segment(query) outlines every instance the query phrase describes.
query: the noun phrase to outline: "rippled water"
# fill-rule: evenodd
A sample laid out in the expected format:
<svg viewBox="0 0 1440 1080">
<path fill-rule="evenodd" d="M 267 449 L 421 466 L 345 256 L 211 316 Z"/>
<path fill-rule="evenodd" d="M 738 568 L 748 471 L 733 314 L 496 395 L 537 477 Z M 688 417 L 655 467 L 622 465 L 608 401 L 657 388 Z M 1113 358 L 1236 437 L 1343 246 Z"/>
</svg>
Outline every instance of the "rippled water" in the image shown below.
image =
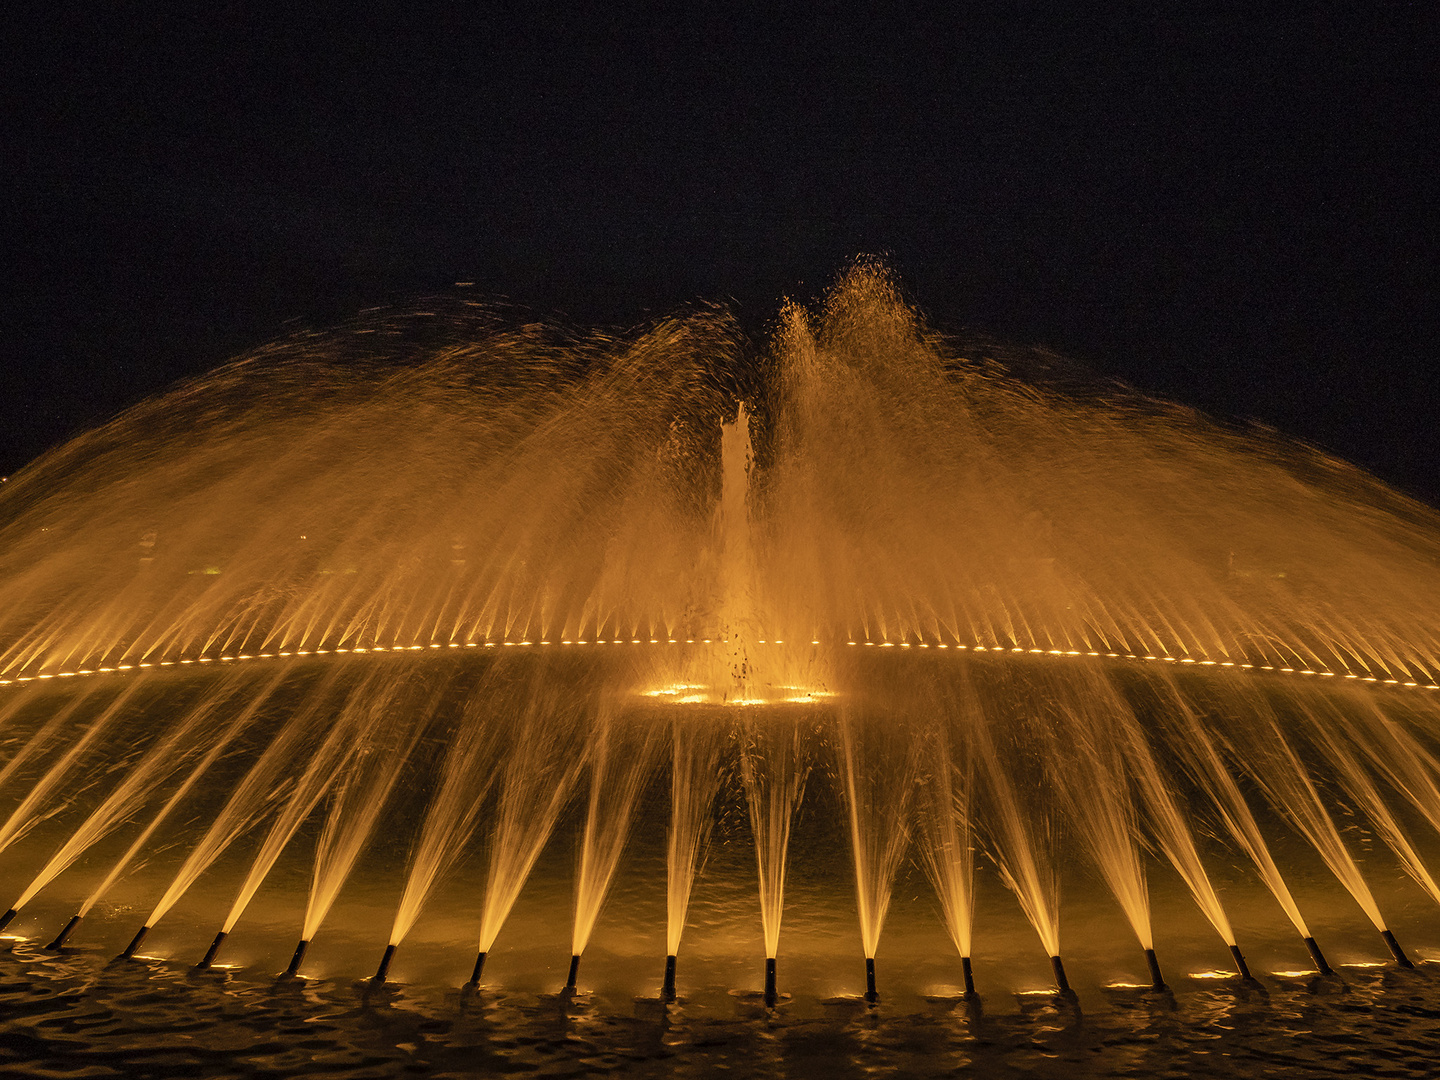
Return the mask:
<svg viewBox="0 0 1440 1080">
<path fill-rule="evenodd" d="M 826 999 L 799 997 L 769 1013 L 750 994 L 720 994 L 664 1007 L 655 999 L 497 991 L 470 994 L 448 988 L 403 985 L 378 989 L 345 980 L 275 980 L 252 971 L 195 973 L 183 962 L 114 962 L 95 949 L 58 956 L 19 941 L 0 958 L 0 1071 L 14 1076 L 438 1076 L 467 1074 L 679 1076 L 782 1075 L 802 1077 L 951 1075 L 1129 1076 L 1271 1076 L 1276 1074 L 1434 1076 L 1440 1044 L 1440 964 L 1424 964 L 1413 973 L 1378 967 L 1346 969 L 1340 979 L 1268 978 L 1262 991 L 1227 982 L 1160 995 L 1142 991 L 1095 990 L 1071 1004 L 1050 995 L 988 996 L 978 1009 L 953 998 L 915 998 L 871 1008 L 852 998 Z"/>
</svg>

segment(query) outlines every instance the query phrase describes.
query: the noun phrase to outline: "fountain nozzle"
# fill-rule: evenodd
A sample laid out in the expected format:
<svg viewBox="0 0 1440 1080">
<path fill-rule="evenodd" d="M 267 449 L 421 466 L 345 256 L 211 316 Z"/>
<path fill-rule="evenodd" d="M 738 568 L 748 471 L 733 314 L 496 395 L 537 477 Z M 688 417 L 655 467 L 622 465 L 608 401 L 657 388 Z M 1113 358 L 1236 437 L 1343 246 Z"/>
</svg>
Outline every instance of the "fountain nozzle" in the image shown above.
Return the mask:
<svg viewBox="0 0 1440 1080">
<path fill-rule="evenodd" d="M 776 957 L 766 957 L 764 1000 L 767 1007 L 774 1007 L 778 1001 L 778 996 L 776 980 Z"/>
<path fill-rule="evenodd" d="M 1403 968 L 1414 968 L 1413 964 L 1406 955 L 1393 934 L 1388 928 L 1381 931 L 1381 935 L 1398 965 Z"/>
<path fill-rule="evenodd" d="M 120 959 L 132 959 L 143 942 L 150 928 L 148 925 L 142 925 L 129 944 L 120 955 Z"/>
<path fill-rule="evenodd" d="M 203 958 L 196 966 L 196 970 L 206 970 L 211 967 L 223 943 L 228 936 L 228 931 L 221 930 L 216 936 Z"/>
<path fill-rule="evenodd" d="M 301 939 L 296 948 L 289 964 L 285 972 L 285 976 L 291 978 L 298 976 L 299 969 L 304 959 L 309 943 L 309 939 Z"/>
<path fill-rule="evenodd" d="M 661 999 L 666 1002 L 673 1002 L 676 998 L 676 971 L 677 957 L 673 954 L 666 956 L 665 970 L 661 993 Z"/>
<path fill-rule="evenodd" d="M 1303 940 L 1317 968 L 1320 975 L 1325 976 L 1333 975 L 1334 971 L 1328 963 L 1313 936 L 1307 936 Z"/>
<path fill-rule="evenodd" d="M 962 971 L 964 983 L 964 993 L 967 998 L 975 995 L 975 989 L 971 958 L 968 956 L 962 956 Z"/>
<path fill-rule="evenodd" d="M 50 951 L 57 951 L 61 949 L 84 917 L 77 912 L 67 923 L 52 942 L 45 948 Z"/>
<path fill-rule="evenodd" d="M 864 998 L 867 1002 L 873 1004 L 879 1000 L 876 985 L 875 962 L 873 957 L 866 957 L 866 990 Z"/>
<path fill-rule="evenodd" d="M 472 971 L 471 977 L 467 986 L 478 989 L 487 957 L 487 951 L 482 950 L 478 952 Z"/>
<path fill-rule="evenodd" d="M 386 947 L 376 972 L 372 979 L 373 983 L 382 983 L 386 980 L 390 966 L 398 946 L 394 943 L 389 943 Z"/>
<path fill-rule="evenodd" d="M 580 962 L 580 954 L 576 953 L 571 958 L 566 984 L 564 989 L 569 992 L 574 992 L 577 988 L 578 969 Z"/>
<path fill-rule="evenodd" d="M 1168 989 L 1163 977 L 1154 948 L 1148 948 L 1144 950 L 1147 964 L 1152 981 L 1152 989 L 1159 991 Z"/>
<path fill-rule="evenodd" d="M 1228 947 L 1237 966 L 1238 973 L 1242 979 L 1248 982 L 1252 982 L 1256 981 L 1249 970 L 1243 955 L 1240 950 L 1237 944 L 1232 944 Z"/>
<path fill-rule="evenodd" d="M 3 915 L 0 915 L 0 931 L 4 930 L 16 916 L 18 912 L 17 909 L 12 907 L 6 911 Z"/>
<path fill-rule="evenodd" d="M 1052 954 L 1051 959 L 1057 990 L 1062 994 L 1068 994 L 1072 992 L 1060 956 Z"/>
</svg>

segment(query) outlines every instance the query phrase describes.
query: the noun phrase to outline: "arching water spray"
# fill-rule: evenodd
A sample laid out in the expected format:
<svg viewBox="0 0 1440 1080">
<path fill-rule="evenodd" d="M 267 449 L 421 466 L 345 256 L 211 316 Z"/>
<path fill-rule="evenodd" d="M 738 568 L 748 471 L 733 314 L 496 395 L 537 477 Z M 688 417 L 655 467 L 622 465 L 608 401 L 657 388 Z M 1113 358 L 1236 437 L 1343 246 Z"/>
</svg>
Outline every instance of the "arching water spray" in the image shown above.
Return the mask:
<svg viewBox="0 0 1440 1080">
<path fill-rule="evenodd" d="M 960 703 L 963 710 L 959 716 L 943 716 L 920 733 L 928 748 L 928 757 L 922 759 L 926 769 L 918 815 L 920 850 L 923 866 L 939 898 L 946 927 L 961 959 L 964 992 L 968 996 L 976 993 L 972 967 L 972 933 L 974 909 L 974 839 L 973 824 L 975 773 L 970 728 L 978 720 L 971 701 Z"/>
<path fill-rule="evenodd" d="M 586 730 L 596 707 L 594 702 L 562 697 L 562 691 L 543 685 L 535 685 L 530 703 L 519 717 L 509 746 L 490 849 L 490 858 L 477 955 L 469 985 L 479 986 L 485 960 L 566 803 L 585 761 Z"/>
<path fill-rule="evenodd" d="M 590 753 L 590 783 L 586 819 L 580 847 L 575 890 L 575 918 L 572 939 L 572 961 L 566 988 L 575 991 L 578 963 L 591 934 L 614 875 L 640 799 L 656 769 L 663 746 L 664 730 L 646 717 L 621 719 L 611 705 L 603 707 L 592 728 Z"/>
<path fill-rule="evenodd" d="M 756 848 L 762 927 L 766 952 L 764 1000 L 771 1007 L 778 1002 L 776 967 L 784 902 L 784 886 L 791 828 L 804 791 L 809 769 L 805 732 L 798 721 L 779 710 L 774 715 L 757 706 L 747 710 L 741 727 L 740 769 Z"/>
<path fill-rule="evenodd" d="M 729 735 L 728 728 L 703 715 L 677 707 L 672 722 L 671 814 L 667 839 L 667 958 L 661 998 L 674 1000 L 676 963 L 695 877 L 704 856 L 714 820 L 713 808 L 722 783 L 723 752 Z"/>
<path fill-rule="evenodd" d="M 847 807 L 862 945 L 866 964 L 866 1001 L 878 1001 L 875 977 L 875 957 L 891 897 L 893 879 L 908 845 L 910 805 L 915 786 L 917 746 L 912 734 L 892 715 L 862 716 L 843 703 L 839 706 L 836 727 L 838 762 Z"/>
</svg>

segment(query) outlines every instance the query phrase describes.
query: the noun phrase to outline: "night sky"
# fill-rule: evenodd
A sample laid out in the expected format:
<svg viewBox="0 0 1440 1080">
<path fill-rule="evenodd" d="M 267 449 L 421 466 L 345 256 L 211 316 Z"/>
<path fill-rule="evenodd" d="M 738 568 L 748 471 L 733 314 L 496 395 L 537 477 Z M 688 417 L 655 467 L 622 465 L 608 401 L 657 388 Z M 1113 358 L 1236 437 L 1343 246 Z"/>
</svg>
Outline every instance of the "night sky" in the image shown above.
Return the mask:
<svg viewBox="0 0 1440 1080">
<path fill-rule="evenodd" d="M 1192 4 L 1111 5 L 1073 4 L 872 5 L 807 5 L 776 17 L 773 4 L 660 8 L 458 4 L 408 12 L 404 21 L 313 21 L 305 3 L 257 14 L 223 3 L 165 22 L 151 8 L 52 7 L 48 23 L 9 28 L 8 86 L 0 126 L 0 241 L 5 275 L 0 325 L 0 475 L 173 382 L 296 327 L 330 325 L 373 306 L 465 290 L 580 323 L 633 324 L 699 298 L 731 302 L 746 329 L 761 336 L 785 295 L 812 300 L 856 254 L 886 256 L 912 299 L 937 325 L 1056 348 L 1093 370 L 1229 419 L 1257 419 L 1353 460 L 1413 494 L 1440 504 L 1438 320 L 1440 19 L 1431 3 L 1310 5 Z"/>
</svg>

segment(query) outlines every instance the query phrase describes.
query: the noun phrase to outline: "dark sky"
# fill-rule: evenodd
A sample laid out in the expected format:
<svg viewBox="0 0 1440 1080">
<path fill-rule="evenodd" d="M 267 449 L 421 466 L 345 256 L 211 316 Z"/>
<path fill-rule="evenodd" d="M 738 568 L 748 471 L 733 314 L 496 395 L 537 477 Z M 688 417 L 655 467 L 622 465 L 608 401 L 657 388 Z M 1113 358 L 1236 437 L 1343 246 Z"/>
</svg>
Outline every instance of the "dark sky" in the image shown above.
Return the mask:
<svg viewBox="0 0 1440 1080">
<path fill-rule="evenodd" d="M 301 3 L 282 13 L 221 3 L 167 22 L 148 9 L 53 8 L 49 24 L 12 28 L 0 144 L 4 285 L 0 318 L 0 475 L 131 403 L 294 326 L 335 323 L 363 308 L 453 290 L 455 282 L 578 322 L 632 323 L 699 297 L 732 301 L 745 325 L 759 334 L 785 294 L 811 299 L 857 253 L 886 254 L 915 301 L 939 323 L 1057 348 L 1102 372 L 1228 418 L 1255 418 L 1353 459 L 1411 492 L 1440 503 L 1437 241 L 1437 27 L 1432 4 L 1204 4 L 909 4 L 808 6 L 774 17 L 771 4 L 649 8 L 463 4 L 409 11 L 404 21 L 314 21 Z"/>
</svg>

